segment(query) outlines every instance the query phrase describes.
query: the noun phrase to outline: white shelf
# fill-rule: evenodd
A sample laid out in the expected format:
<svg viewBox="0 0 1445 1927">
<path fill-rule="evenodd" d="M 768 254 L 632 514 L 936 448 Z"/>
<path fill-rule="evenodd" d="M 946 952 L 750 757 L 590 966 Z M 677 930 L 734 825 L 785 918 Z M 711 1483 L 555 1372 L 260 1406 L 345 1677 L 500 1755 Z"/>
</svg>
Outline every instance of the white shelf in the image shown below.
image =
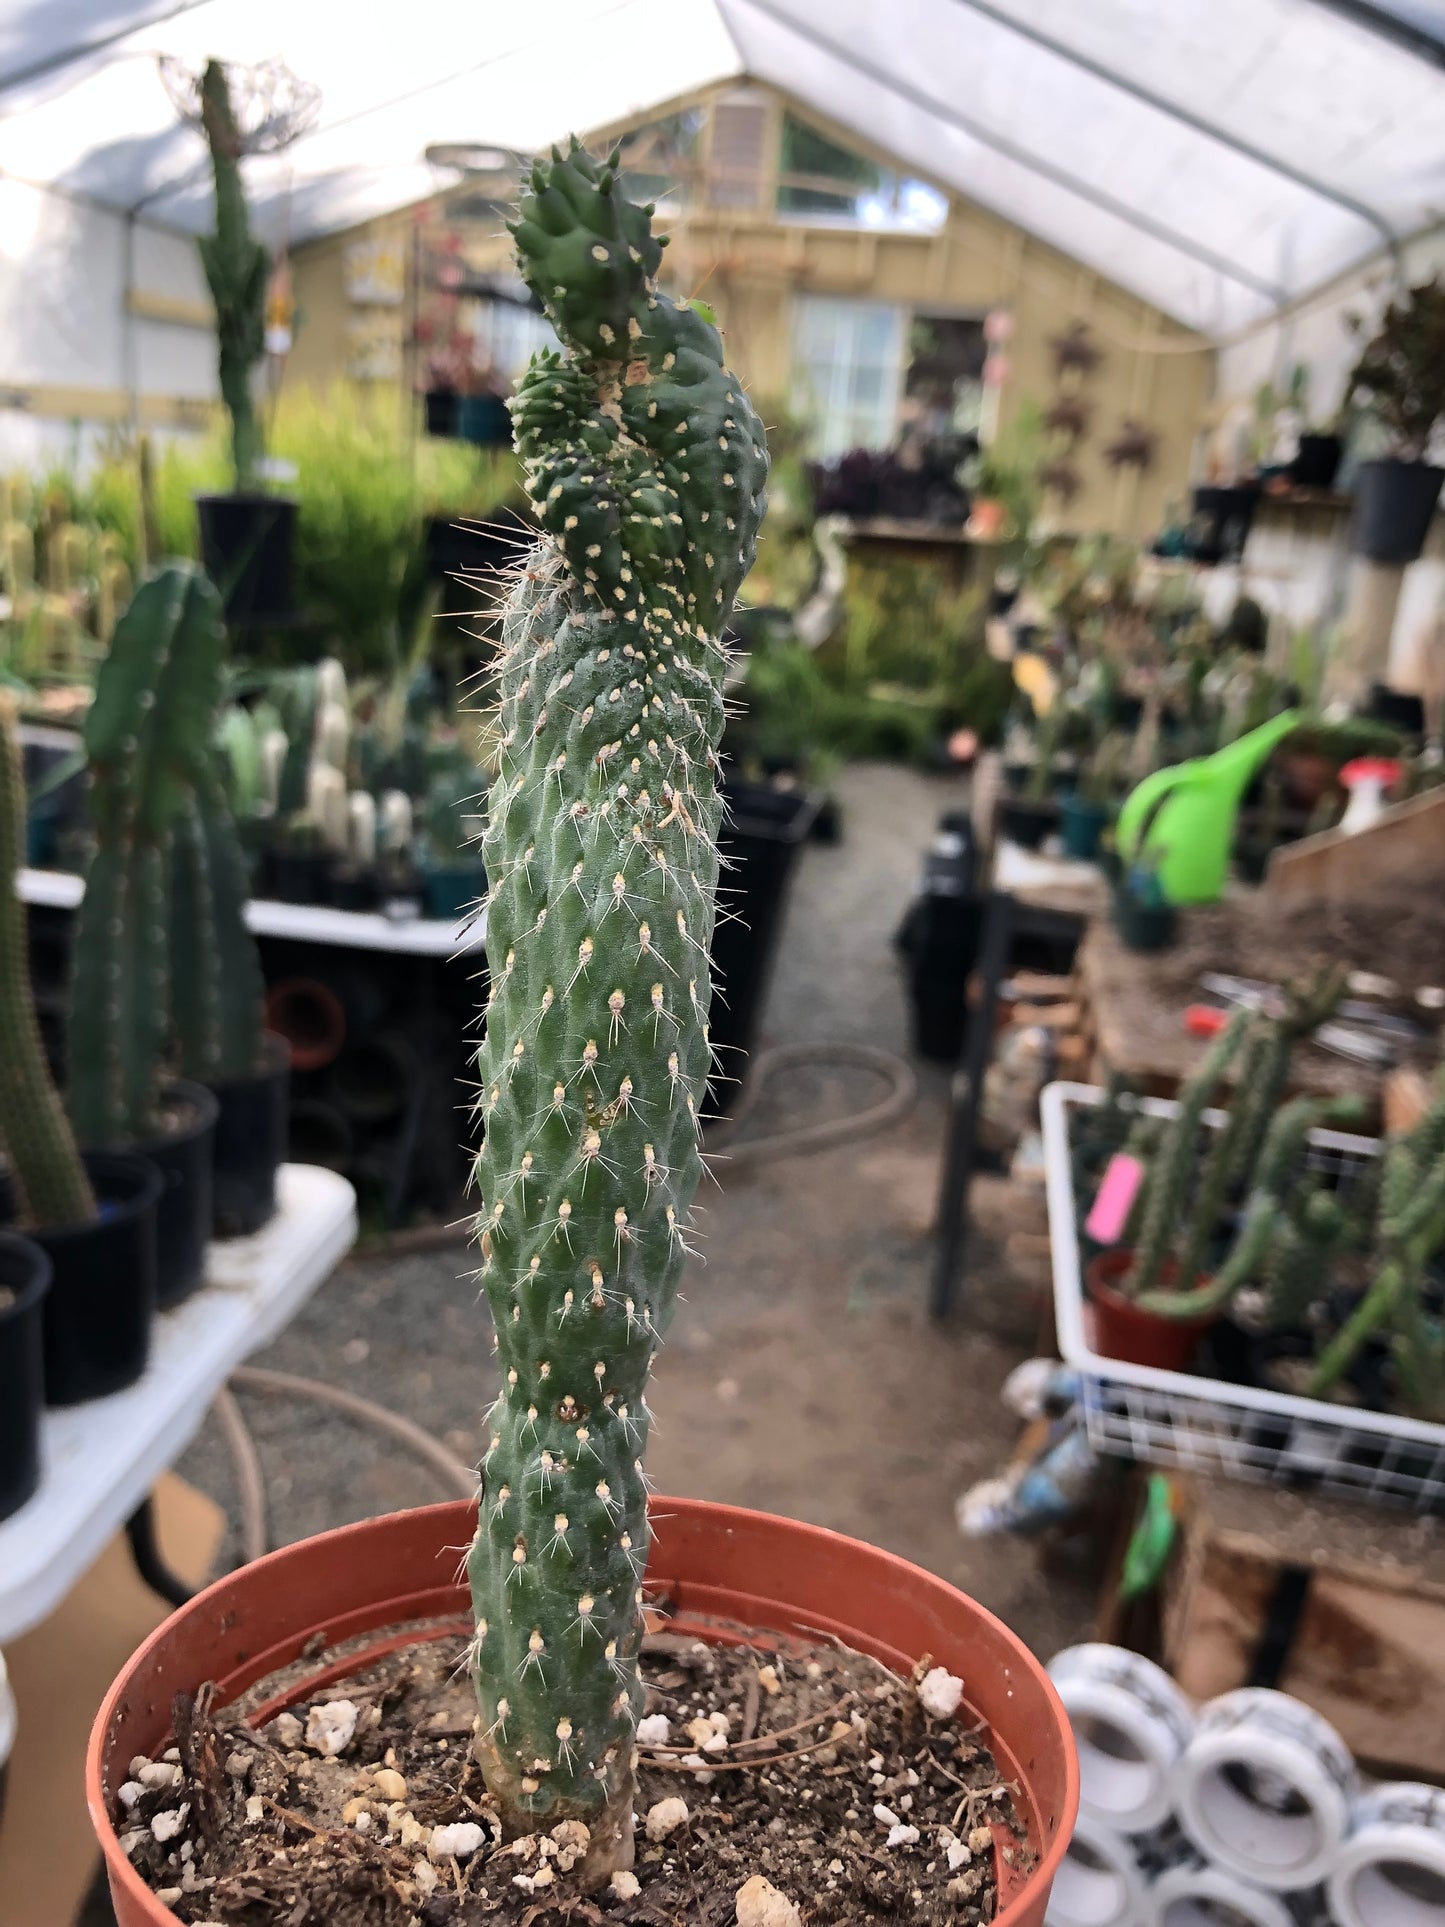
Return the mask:
<svg viewBox="0 0 1445 1927">
<path fill-rule="evenodd" d="M 0 1642 L 16 1638 L 40 1622 L 54 1609 L 194 1437 L 215 1395 L 235 1367 L 278 1334 L 351 1248 L 357 1229 L 354 1191 L 344 1178 L 319 1167 L 287 1164 L 278 1175 L 280 1209 L 272 1222 L 250 1237 L 211 1245 L 205 1286 L 190 1299 L 157 1319 L 149 1367 L 138 1384 L 106 1398 L 45 1414 L 42 1435 L 43 1470 L 41 1488 L 29 1502 L 0 1526 Z"/>
<path fill-rule="evenodd" d="M 354 913 L 333 908 L 254 899 L 246 907 L 247 924 L 254 934 L 348 948 L 367 949 L 391 953 L 448 957 L 483 948 L 486 930 L 485 909 L 459 927 L 445 920 L 424 919 L 396 920 L 377 913 Z M 83 879 L 71 873 L 26 868 L 19 871 L 18 893 L 30 905 L 72 909 L 78 906 L 84 894 Z"/>
</svg>

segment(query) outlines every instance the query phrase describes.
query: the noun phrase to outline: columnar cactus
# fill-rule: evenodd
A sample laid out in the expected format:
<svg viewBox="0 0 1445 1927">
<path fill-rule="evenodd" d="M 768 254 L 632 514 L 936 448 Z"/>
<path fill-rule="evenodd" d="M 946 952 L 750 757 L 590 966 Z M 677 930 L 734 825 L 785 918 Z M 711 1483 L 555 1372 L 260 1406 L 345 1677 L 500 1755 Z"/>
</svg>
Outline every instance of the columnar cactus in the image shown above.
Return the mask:
<svg viewBox="0 0 1445 1927">
<path fill-rule="evenodd" d="M 261 1068 L 265 1030 L 265 988 L 258 950 L 243 917 L 249 889 L 247 866 L 214 755 L 201 767 L 176 823 L 170 862 L 171 1004 L 180 1068 L 185 1076 L 207 1084 L 248 1076 Z"/>
<path fill-rule="evenodd" d="M 26 798 L 14 696 L 0 689 L 0 1133 L 18 1195 L 19 1214 L 23 1223 L 48 1227 L 89 1223 L 96 1214 L 95 1200 L 43 1050 L 31 987 L 26 937 L 26 911 L 15 884 L 25 834 Z"/>
<path fill-rule="evenodd" d="M 482 1469 L 479 1526 L 468 1564 L 476 1615 L 474 1673 L 482 1713 L 478 1755 L 507 1827 L 526 1832 L 570 1818 L 590 1828 L 587 1875 L 597 1882 L 629 1858 L 643 1569 L 647 1555 L 645 1387 L 652 1356 L 671 1315 L 700 1164 L 698 1115 L 708 1075 L 709 952 L 717 881 L 717 747 L 723 718 L 724 624 L 753 557 L 768 467 L 763 431 L 706 318 L 657 289 L 662 243 L 616 183 L 617 156 L 599 165 L 576 145 L 536 167 L 513 228 L 522 272 L 556 326 L 564 352 L 537 355 L 513 403 L 516 438 L 543 533 L 524 561 L 502 623 L 500 762 L 486 835 L 491 991 L 479 1064 L 484 1143 L 476 1163 L 483 1284 L 493 1313 L 502 1381 Z"/>
<path fill-rule="evenodd" d="M 245 490 L 252 482 L 261 451 L 261 437 L 251 390 L 251 376 L 265 349 L 265 299 L 270 263 L 266 248 L 251 235 L 240 168 L 241 139 L 234 115 L 225 65 L 213 58 L 204 69 L 200 89 L 201 120 L 211 154 L 214 181 L 215 232 L 199 240 L 200 255 L 216 312 L 221 395 L 231 420 L 233 461 L 237 488 Z"/>
<path fill-rule="evenodd" d="M 169 1017 L 169 856 L 175 828 L 210 758 L 224 641 L 218 596 L 204 575 L 190 564 L 173 563 L 144 579 L 114 634 L 86 720 L 84 738 L 90 769 L 90 809 L 96 843 L 76 932 L 69 1037 L 68 1105 L 80 1141 L 95 1146 L 134 1142 L 156 1129 L 160 1073 Z"/>
</svg>

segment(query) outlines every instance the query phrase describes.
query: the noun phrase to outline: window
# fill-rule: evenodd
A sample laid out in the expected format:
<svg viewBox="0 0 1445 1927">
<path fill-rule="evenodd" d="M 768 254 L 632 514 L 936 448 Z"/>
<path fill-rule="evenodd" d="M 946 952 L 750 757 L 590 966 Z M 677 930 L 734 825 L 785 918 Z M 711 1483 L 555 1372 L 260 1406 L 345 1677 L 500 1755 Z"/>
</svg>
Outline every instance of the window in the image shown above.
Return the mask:
<svg viewBox="0 0 1445 1927">
<path fill-rule="evenodd" d="M 980 428 L 983 396 L 982 372 L 986 353 L 982 318 L 943 316 L 918 313 L 913 316 L 909 344 L 909 362 L 904 386 L 905 410 L 929 435 L 976 434 Z"/>
<path fill-rule="evenodd" d="M 475 358 L 479 365 L 491 367 L 509 386 L 515 384 L 525 370 L 534 352 L 542 348 L 558 348 L 557 336 L 545 316 L 526 306 L 502 300 L 481 299 L 475 303 L 472 327 L 475 343 Z"/>
<path fill-rule="evenodd" d="M 907 331 L 905 310 L 895 305 L 839 298 L 800 296 L 794 302 L 792 390 L 792 406 L 811 425 L 814 452 L 826 460 L 855 447 L 885 447 L 892 441 L 903 374 Z"/>
<path fill-rule="evenodd" d="M 660 218 L 675 218 L 691 203 L 700 170 L 701 135 L 707 118 L 704 108 L 691 108 L 644 125 L 621 137 L 621 182 L 629 197 L 640 203 L 655 202 Z"/>
<path fill-rule="evenodd" d="M 860 154 L 838 144 L 788 113 L 783 119 L 776 211 L 785 219 L 926 234 L 940 233 L 947 219 L 947 199 L 924 182 L 896 174 Z"/>
</svg>

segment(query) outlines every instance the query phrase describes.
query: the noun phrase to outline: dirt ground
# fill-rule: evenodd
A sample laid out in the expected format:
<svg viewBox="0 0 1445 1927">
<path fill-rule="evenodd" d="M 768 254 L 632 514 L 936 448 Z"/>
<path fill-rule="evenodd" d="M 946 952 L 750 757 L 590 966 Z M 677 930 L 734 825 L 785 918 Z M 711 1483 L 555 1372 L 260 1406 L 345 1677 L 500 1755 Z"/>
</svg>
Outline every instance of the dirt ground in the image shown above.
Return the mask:
<svg viewBox="0 0 1445 1927">
<path fill-rule="evenodd" d="M 1083 1580 L 1042 1575 L 1034 1547 L 1016 1540 L 964 1541 L 954 1524 L 954 1500 L 968 1484 L 1001 1468 L 1019 1428 L 997 1397 L 1005 1373 L 1035 1349 L 1042 1270 L 1025 1279 L 1001 1257 L 1014 1209 L 1001 1181 L 977 1182 L 977 1222 L 959 1316 L 941 1332 L 924 1309 L 947 1085 L 944 1073 L 919 1064 L 920 1098 L 910 1115 L 880 1134 L 820 1154 L 719 1171 L 720 1187 L 704 1185 L 703 1263 L 694 1263 L 656 1375 L 651 1466 L 659 1489 L 748 1504 L 834 1527 L 897 1551 L 959 1584 L 1001 1615 L 1045 1655 L 1085 1633 L 1093 1595 Z M 808 846 L 800 862 L 761 1044 L 839 1039 L 906 1049 L 907 1007 L 891 944 L 937 815 L 959 799 L 950 784 L 892 768 L 865 765 L 845 772 L 838 785 L 846 829 L 839 847 Z M 408 1414 L 469 1461 L 481 1451 L 481 1419 L 496 1389 L 486 1314 L 477 1302 L 465 1247 L 433 1254 L 347 1262 L 257 1363 L 332 1381 Z M 398 1448 L 334 1413 L 243 1395 L 265 1468 L 274 1543 L 440 1495 L 433 1475 Z M 767 1097 L 744 1128 L 756 1135 L 868 1104 L 878 1087 L 865 1073 L 800 1073 Z M 178 1468 L 235 1514 L 235 1479 L 213 1422 Z"/>
</svg>

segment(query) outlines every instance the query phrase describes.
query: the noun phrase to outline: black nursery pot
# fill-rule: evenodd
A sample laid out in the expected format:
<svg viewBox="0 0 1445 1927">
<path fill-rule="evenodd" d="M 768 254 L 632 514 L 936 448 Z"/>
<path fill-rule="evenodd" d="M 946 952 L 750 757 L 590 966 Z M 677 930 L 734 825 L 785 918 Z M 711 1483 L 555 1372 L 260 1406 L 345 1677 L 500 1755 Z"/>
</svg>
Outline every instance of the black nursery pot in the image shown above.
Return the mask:
<svg viewBox="0 0 1445 1927">
<path fill-rule="evenodd" d="M 1059 806 L 1055 799 L 1034 801 L 1018 797 L 1003 796 L 999 801 L 997 815 L 997 830 L 1001 836 L 1026 849 L 1036 850 L 1056 826 L 1059 818 Z"/>
<path fill-rule="evenodd" d="M 231 494 L 196 497 L 201 553 L 204 568 L 222 594 L 226 617 L 234 623 L 274 621 L 292 614 L 292 575 L 296 501 L 287 498 L 258 494 Z"/>
<path fill-rule="evenodd" d="M 1426 463 L 1388 459 L 1361 463 L 1357 474 L 1354 534 L 1354 551 L 1368 560 L 1384 564 L 1404 564 L 1416 560 L 1421 554 L 1445 477 L 1445 469 Z"/>
<path fill-rule="evenodd" d="M 276 1174 L 287 1152 L 290 1052 L 286 1039 L 267 1032 L 262 1067 L 254 1074 L 217 1083 L 211 1090 L 217 1106 L 211 1221 L 217 1239 L 249 1235 L 265 1225 L 276 1212 Z"/>
<path fill-rule="evenodd" d="M 1331 434 L 1302 434 L 1299 439 L 1298 450 L 1287 472 L 1296 487 L 1326 490 L 1332 488 L 1343 453 L 1342 437 Z"/>
<path fill-rule="evenodd" d="M 178 1079 L 164 1087 L 162 1101 L 167 1110 L 179 1113 L 173 1128 L 135 1146 L 137 1152 L 160 1172 L 164 1186 L 157 1210 L 156 1308 L 167 1310 L 186 1300 L 203 1282 L 206 1246 L 211 1236 L 213 1209 L 213 1172 L 218 1105 L 215 1096 L 204 1086 Z"/>
<path fill-rule="evenodd" d="M 333 858 L 328 851 L 292 850 L 279 847 L 272 850 L 270 865 L 270 881 L 275 900 L 304 905 L 327 905 L 331 902 Z"/>
<path fill-rule="evenodd" d="M 45 1399 L 50 1406 L 66 1406 L 109 1395 L 134 1383 L 145 1372 L 156 1303 L 157 1212 L 164 1185 L 160 1172 L 143 1157 L 114 1153 L 92 1153 L 83 1157 L 100 1205 L 100 1218 L 86 1225 L 33 1231 L 29 1234 L 48 1256 L 54 1273 L 43 1316 Z"/>
<path fill-rule="evenodd" d="M 43 1249 L 30 1239 L 11 1232 L 0 1232 L 0 1522 L 12 1515 L 32 1497 L 40 1481 L 40 1417 L 44 1401 L 43 1337 L 42 1332 L 43 1303 L 51 1282 L 51 1264 Z"/>
</svg>

